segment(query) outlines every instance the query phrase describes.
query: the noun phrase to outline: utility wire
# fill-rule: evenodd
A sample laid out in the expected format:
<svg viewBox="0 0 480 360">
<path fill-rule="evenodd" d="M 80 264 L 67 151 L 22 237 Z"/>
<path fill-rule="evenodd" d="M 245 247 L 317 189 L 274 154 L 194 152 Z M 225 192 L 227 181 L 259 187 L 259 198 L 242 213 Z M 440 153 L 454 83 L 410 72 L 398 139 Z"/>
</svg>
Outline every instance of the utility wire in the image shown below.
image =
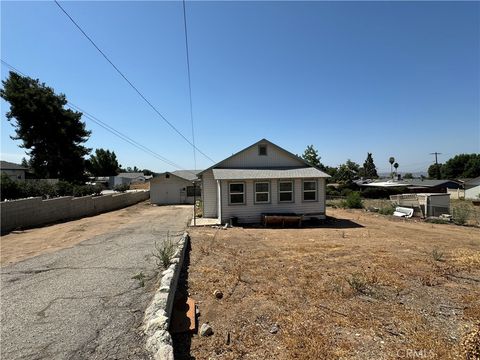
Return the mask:
<svg viewBox="0 0 480 360">
<path fill-rule="evenodd" d="M 74 104 L 68 101 L 67 106 L 73 110 L 82 112 L 83 115 L 90 120 L 103 128 L 131 145 L 139 149 L 169 165 L 177 169 L 185 170 L 186 169 L 177 164 L 163 156 L 157 153 L 149 148 L 117 130 L 108 124 Z M 15 72 L 23 76 L 27 76 L 13 66 L 1 59 L 1 62 Z"/>
<path fill-rule="evenodd" d="M 107 56 L 92 39 L 81 27 L 69 14 L 59 3 L 57 0 L 54 0 L 55 3 L 70 20 L 77 28 L 89 41 L 107 61 L 117 72 L 134 90 L 161 118 L 165 122 L 178 134 L 197 151 L 211 161 L 215 163 L 216 161 L 214 160 L 199 149 L 170 122 L 166 118 L 142 93 Z"/>
<path fill-rule="evenodd" d="M 193 148 L 194 166 L 195 171 L 196 169 L 196 161 L 195 138 L 194 120 L 193 116 L 192 95 L 191 85 L 190 64 L 189 56 L 188 35 L 187 27 L 186 12 L 186 4 L 185 0 L 181 3 L 183 4 L 183 10 L 184 28 L 185 42 L 186 54 L 187 70 L 188 76 L 189 98 L 190 112 L 191 124 L 192 138 Z"/>
</svg>

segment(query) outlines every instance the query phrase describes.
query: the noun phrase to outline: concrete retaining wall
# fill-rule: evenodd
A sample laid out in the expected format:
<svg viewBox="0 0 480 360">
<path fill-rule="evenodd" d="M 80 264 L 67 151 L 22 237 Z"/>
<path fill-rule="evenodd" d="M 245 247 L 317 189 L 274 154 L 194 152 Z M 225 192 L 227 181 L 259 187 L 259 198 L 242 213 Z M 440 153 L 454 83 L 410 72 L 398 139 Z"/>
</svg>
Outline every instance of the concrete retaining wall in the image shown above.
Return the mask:
<svg viewBox="0 0 480 360">
<path fill-rule="evenodd" d="M 89 216 L 122 208 L 149 199 L 149 191 L 139 191 L 116 194 L 111 194 L 95 197 L 89 196 L 76 198 L 72 197 L 64 197 L 42 200 L 41 197 L 2 202 L 0 203 L 1 221 L 1 232 L 3 233 L 11 231 L 18 228 L 28 228 L 65 220 Z"/>
<path fill-rule="evenodd" d="M 171 260 L 171 264 L 168 269 L 162 272 L 162 276 L 159 286 L 150 305 L 146 310 L 144 320 L 144 331 L 147 337 L 146 346 L 147 350 L 152 353 L 154 360 L 174 360 L 173 354 L 172 339 L 168 331 L 172 313 L 174 300 L 180 274 L 189 240 L 190 239 L 188 233 L 184 233 L 183 237 L 178 241 L 176 251 Z"/>
</svg>

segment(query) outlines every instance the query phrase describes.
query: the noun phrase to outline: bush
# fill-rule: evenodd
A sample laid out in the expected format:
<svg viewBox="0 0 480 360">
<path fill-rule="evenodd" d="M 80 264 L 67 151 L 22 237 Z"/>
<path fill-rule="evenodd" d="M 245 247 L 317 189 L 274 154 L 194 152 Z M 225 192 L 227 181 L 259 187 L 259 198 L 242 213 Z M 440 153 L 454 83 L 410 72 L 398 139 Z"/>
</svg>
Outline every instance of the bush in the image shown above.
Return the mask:
<svg viewBox="0 0 480 360">
<path fill-rule="evenodd" d="M 1 179 L 1 201 L 4 201 L 6 199 L 10 200 L 15 199 L 21 197 L 20 190 L 20 189 L 17 182 L 12 180 L 11 180 L 9 176 L 3 173 L 2 172 Z"/>
<path fill-rule="evenodd" d="M 116 185 L 114 188 L 115 191 L 121 192 L 123 193 L 127 191 L 128 189 L 129 191 L 130 186 L 126 184 L 122 184 L 120 185 Z"/>
<path fill-rule="evenodd" d="M 363 208 L 363 205 L 361 197 L 359 192 L 350 192 L 347 196 L 346 200 L 345 201 L 344 200 L 342 205 L 347 208 Z"/>
<path fill-rule="evenodd" d="M 390 206 L 386 206 L 379 208 L 378 213 L 384 215 L 393 215 L 394 211 L 395 211 L 395 207 L 392 205 L 388 205 Z"/>
<path fill-rule="evenodd" d="M 461 204 L 455 207 L 454 207 L 452 212 L 453 222 L 458 225 L 465 225 L 469 219 L 470 217 L 470 209 L 467 204 Z"/>
<path fill-rule="evenodd" d="M 74 185 L 66 181 L 59 181 L 56 185 L 57 192 L 58 196 L 72 196 L 73 194 L 73 189 Z"/>
</svg>

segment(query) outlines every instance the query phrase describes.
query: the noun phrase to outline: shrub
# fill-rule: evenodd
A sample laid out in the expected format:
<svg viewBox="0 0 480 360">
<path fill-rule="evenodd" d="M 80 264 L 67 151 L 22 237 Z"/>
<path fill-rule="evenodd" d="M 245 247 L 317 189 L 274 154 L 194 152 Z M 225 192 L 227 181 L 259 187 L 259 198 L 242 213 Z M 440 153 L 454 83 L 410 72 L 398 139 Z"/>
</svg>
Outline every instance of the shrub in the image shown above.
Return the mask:
<svg viewBox="0 0 480 360">
<path fill-rule="evenodd" d="M 4 201 L 6 199 L 10 200 L 19 198 L 20 196 L 20 190 L 17 182 L 10 179 L 8 175 L 2 173 L 1 178 L 1 201 Z"/>
<path fill-rule="evenodd" d="M 363 208 L 363 205 L 360 194 L 359 192 L 350 192 L 347 196 L 346 200 L 343 202 L 343 206 L 347 208 Z"/>
<path fill-rule="evenodd" d="M 390 206 L 386 206 L 379 208 L 378 213 L 382 214 L 383 215 L 393 215 L 394 211 L 395 211 L 395 207 L 392 205 L 388 205 Z"/>
<path fill-rule="evenodd" d="M 130 186 L 126 184 L 122 184 L 120 185 L 116 185 L 114 188 L 115 191 L 121 192 L 123 193 L 127 191 L 128 189 L 129 191 Z"/>
<path fill-rule="evenodd" d="M 461 204 L 453 208 L 452 214 L 453 222 L 458 225 L 465 225 L 469 219 L 470 217 L 470 209 L 467 204 Z"/>
<path fill-rule="evenodd" d="M 58 196 L 72 196 L 73 194 L 73 189 L 74 185 L 66 181 L 59 181 L 56 185 L 57 192 Z"/>
</svg>

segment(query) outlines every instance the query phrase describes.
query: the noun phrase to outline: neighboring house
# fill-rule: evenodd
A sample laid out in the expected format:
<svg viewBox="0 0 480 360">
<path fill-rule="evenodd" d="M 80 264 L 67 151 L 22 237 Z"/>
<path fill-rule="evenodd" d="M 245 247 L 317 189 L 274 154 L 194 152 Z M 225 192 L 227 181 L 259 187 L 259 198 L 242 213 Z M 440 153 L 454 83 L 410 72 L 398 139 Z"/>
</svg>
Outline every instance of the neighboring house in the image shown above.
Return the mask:
<svg viewBox="0 0 480 360">
<path fill-rule="evenodd" d="M 476 200 L 480 199 L 480 177 L 478 177 L 468 181 L 464 183 L 465 189 L 465 199 L 472 199 Z"/>
<path fill-rule="evenodd" d="M 447 189 L 457 189 L 462 187 L 462 183 L 454 180 L 447 180 L 413 179 L 403 179 L 399 180 L 383 180 L 361 184 L 360 182 L 358 186 L 365 187 L 394 188 L 407 188 L 409 192 L 414 193 L 447 193 Z"/>
<path fill-rule="evenodd" d="M 150 202 L 154 204 L 164 205 L 169 204 L 194 204 L 194 199 L 200 199 L 201 193 L 197 175 L 199 171 L 191 170 L 177 170 L 179 171 L 166 172 L 154 177 L 150 182 Z M 196 183 L 194 188 L 194 182 Z"/>
<path fill-rule="evenodd" d="M 25 179 L 25 174 L 28 169 L 20 165 L 13 163 L 5 161 L 0 161 L 0 170 L 2 174 L 6 174 L 11 179 L 17 181 L 24 181 Z"/>
<path fill-rule="evenodd" d="M 325 193 L 326 189 L 325 180 L 329 175 L 311 166 L 302 159 L 265 139 L 256 143 L 199 173 L 202 184 L 203 216 L 207 218 L 217 218 L 220 222 L 224 223 L 235 217 L 241 223 L 260 223 L 262 214 L 301 214 L 307 217 L 325 218 Z"/>
<path fill-rule="evenodd" d="M 143 172 L 133 172 L 129 173 L 119 173 L 118 175 L 109 177 L 109 188 L 113 189 L 115 186 L 122 185 L 128 185 L 138 183 L 143 183 L 146 181 L 146 177 Z"/>
</svg>

